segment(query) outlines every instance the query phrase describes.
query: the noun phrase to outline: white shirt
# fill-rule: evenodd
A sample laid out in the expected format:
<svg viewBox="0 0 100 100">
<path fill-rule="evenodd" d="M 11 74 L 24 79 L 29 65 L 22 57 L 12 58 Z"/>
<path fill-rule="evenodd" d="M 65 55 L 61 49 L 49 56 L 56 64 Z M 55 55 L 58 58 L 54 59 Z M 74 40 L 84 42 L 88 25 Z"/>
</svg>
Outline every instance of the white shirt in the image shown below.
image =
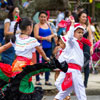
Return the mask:
<svg viewBox="0 0 100 100">
<path fill-rule="evenodd" d="M 59 57 L 58 61 L 59 59 L 59 62 L 67 61 L 65 62 L 69 63 L 73 63 L 78 65 L 82 67 L 83 67 L 84 62 L 84 58 L 83 51 L 80 47 L 78 43 L 76 38 L 74 36 L 74 28 L 75 27 L 71 26 L 69 32 L 68 31 L 68 35 L 65 36 L 67 40 L 65 49 L 64 49 Z"/>
<path fill-rule="evenodd" d="M 16 23 L 16 21 L 9 21 L 11 20 L 7 18 L 6 20 L 5 18 L 4 25 L 6 23 L 10 23 L 9 32 L 14 32 L 14 27 Z M 17 31 L 20 30 L 19 27 L 19 26 L 18 24 Z"/>
<path fill-rule="evenodd" d="M 15 49 L 15 52 L 17 56 L 22 56 L 27 58 L 32 59 L 32 52 L 35 52 L 35 47 L 40 45 L 41 44 L 37 41 L 38 40 L 33 37 L 31 37 L 29 36 L 28 38 L 24 39 L 20 37 L 20 34 L 17 34 L 16 36 L 16 40 L 14 45 L 13 45 Z"/>
<path fill-rule="evenodd" d="M 94 35 L 93 34 L 95 31 L 96 31 L 94 26 L 92 25 L 90 26 L 92 31 L 92 38 L 95 39 Z"/>
<path fill-rule="evenodd" d="M 95 28 L 92 24 L 90 27 L 91 27 L 92 32 L 95 32 Z"/>
</svg>

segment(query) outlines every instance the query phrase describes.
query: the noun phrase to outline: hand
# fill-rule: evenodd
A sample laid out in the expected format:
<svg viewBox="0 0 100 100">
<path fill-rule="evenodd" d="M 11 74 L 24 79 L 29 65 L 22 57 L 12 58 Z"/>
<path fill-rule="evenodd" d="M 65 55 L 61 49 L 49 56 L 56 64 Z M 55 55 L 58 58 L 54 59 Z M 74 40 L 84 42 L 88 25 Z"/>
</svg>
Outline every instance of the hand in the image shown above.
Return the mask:
<svg viewBox="0 0 100 100">
<path fill-rule="evenodd" d="M 16 34 L 21 33 L 21 31 L 19 29 L 17 32 L 16 30 Z"/>
<path fill-rule="evenodd" d="M 47 36 L 46 39 L 47 41 L 51 42 L 52 36 L 50 35 L 51 36 Z"/>
<path fill-rule="evenodd" d="M 50 60 L 47 56 L 45 60 L 48 62 L 50 61 Z"/>
<path fill-rule="evenodd" d="M 53 34 L 52 37 L 57 37 L 57 35 L 55 34 Z"/>
<path fill-rule="evenodd" d="M 72 24 L 73 23 L 74 25 L 75 21 L 73 16 L 69 16 L 69 18 Z"/>
</svg>

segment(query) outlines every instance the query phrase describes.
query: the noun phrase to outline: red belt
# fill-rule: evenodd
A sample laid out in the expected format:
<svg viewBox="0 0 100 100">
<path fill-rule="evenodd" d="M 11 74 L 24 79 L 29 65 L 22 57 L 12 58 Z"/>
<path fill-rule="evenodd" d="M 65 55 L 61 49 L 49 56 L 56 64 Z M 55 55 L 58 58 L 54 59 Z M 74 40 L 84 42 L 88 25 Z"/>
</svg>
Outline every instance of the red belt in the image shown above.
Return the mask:
<svg viewBox="0 0 100 100">
<path fill-rule="evenodd" d="M 80 66 L 76 64 L 70 63 L 68 63 L 68 68 L 75 69 L 81 71 L 81 66 Z"/>
</svg>

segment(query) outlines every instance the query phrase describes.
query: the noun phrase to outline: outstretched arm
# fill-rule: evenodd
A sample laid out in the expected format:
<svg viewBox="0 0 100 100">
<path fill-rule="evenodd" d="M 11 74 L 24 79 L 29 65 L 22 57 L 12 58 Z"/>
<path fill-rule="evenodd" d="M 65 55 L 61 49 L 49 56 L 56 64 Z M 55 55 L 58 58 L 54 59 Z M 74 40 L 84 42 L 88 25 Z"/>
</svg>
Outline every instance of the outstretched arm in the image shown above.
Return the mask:
<svg viewBox="0 0 100 100">
<path fill-rule="evenodd" d="M 39 54 L 41 54 L 46 61 L 50 61 L 50 60 L 46 55 L 42 48 L 38 46 L 36 47 L 35 47 Z"/>
<path fill-rule="evenodd" d="M 9 43 L 6 44 L 0 47 L 0 53 L 4 52 L 5 51 L 13 45 L 9 42 Z"/>
<path fill-rule="evenodd" d="M 71 22 L 71 25 L 69 30 L 66 36 L 67 36 L 69 41 L 71 41 L 73 39 L 74 35 L 74 27 L 75 21 L 73 17 L 74 16 L 70 16 L 69 18 Z"/>
</svg>

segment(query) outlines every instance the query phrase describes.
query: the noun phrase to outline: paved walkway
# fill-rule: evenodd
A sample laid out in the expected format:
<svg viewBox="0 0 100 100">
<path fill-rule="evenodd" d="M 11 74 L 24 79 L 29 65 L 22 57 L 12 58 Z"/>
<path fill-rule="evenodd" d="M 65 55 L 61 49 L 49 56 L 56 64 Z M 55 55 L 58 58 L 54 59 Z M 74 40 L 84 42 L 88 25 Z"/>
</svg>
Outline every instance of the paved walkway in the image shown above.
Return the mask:
<svg viewBox="0 0 100 100">
<path fill-rule="evenodd" d="M 87 96 L 87 100 L 100 100 L 100 95 L 95 96 L 95 95 L 91 96 Z M 53 100 L 55 96 L 43 96 L 45 97 L 41 100 Z M 71 96 L 71 100 L 77 100 L 76 96 Z"/>
<path fill-rule="evenodd" d="M 90 74 L 88 85 L 88 87 L 86 89 L 87 95 L 100 95 L 100 73 L 98 74 Z M 52 82 L 52 86 L 48 86 L 44 85 L 44 81 L 45 83 L 44 79 L 41 79 L 42 87 L 45 91 L 52 91 L 50 94 L 53 94 L 54 91 L 55 94 L 55 90 L 57 90 L 54 84 L 55 83 L 54 78 L 54 74 L 56 73 L 52 72 L 51 71 L 50 80 L 51 84 Z M 33 82 L 35 85 L 35 77 L 33 77 Z M 84 78 L 84 77 L 83 76 L 83 78 Z"/>
</svg>

